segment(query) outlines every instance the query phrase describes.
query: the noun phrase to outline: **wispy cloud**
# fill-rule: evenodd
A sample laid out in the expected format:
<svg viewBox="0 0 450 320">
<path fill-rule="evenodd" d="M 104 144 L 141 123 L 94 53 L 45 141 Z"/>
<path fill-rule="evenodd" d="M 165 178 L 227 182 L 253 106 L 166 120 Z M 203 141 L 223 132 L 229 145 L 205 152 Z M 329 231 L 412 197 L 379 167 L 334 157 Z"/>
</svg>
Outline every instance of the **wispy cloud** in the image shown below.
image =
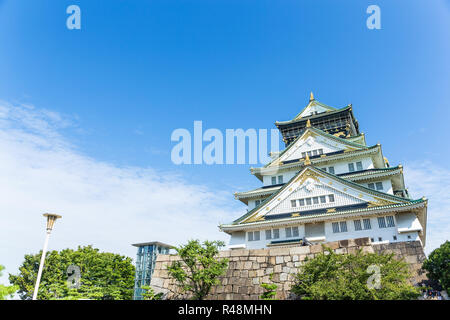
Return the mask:
<svg viewBox="0 0 450 320">
<path fill-rule="evenodd" d="M 57 223 L 48 248 L 55 249 L 91 244 L 101 249 L 124 254 L 134 257 L 136 249 L 129 244 L 144 241 L 157 240 L 173 244 L 178 244 L 190 238 L 211 239 L 228 239 L 226 235 L 218 231 L 217 224 L 235 218 L 234 203 L 230 203 L 229 191 L 210 190 L 205 186 L 191 184 L 178 175 L 149 168 L 129 167 L 122 168 L 92 158 L 82 154 L 60 133 L 60 129 L 70 125 L 71 121 L 54 112 L 24 105 L 15 105 L 0 102 L 0 217 L 0 263 L 6 266 L 6 272 L 15 273 L 25 254 L 38 252 L 43 244 L 45 223 L 42 212 L 54 212 L 64 215 Z"/>
<path fill-rule="evenodd" d="M 448 194 L 450 187 L 450 169 L 438 165 L 429 161 L 423 162 L 412 162 L 405 166 L 405 182 L 413 198 L 419 198 L 423 196 L 428 197 L 428 209 L 426 251 L 428 254 L 434 249 L 438 247 L 446 240 L 450 240 L 450 198 Z"/>
</svg>

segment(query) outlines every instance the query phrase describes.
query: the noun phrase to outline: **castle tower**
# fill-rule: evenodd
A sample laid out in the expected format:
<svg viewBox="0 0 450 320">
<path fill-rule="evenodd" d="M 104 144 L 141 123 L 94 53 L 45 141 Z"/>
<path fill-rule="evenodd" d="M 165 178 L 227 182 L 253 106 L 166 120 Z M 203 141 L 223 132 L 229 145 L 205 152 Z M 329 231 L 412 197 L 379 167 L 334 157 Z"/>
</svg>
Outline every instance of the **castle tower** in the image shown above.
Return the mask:
<svg viewBox="0 0 450 320">
<path fill-rule="evenodd" d="M 369 237 L 373 243 L 382 243 L 419 240 L 425 246 L 427 214 L 427 200 L 423 198 L 414 200 L 410 198 L 404 182 L 402 165 L 391 167 L 383 155 L 380 144 L 368 146 L 353 114 L 352 105 L 339 109 L 333 108 L 317 101 L 311 92 L 310 100 L 304 109 L 292 120 L 274 123 L 282 134 L 287 147 L 282 152 L 276 153 L 271 162 L 260 168 L 252 168 L 251 173 L 263 183 L 260 188 L 235 194 L 235 198 L 247 205 L 248 212 L 231 223 L 220 225 L 221 230 L 231 235 L 229 248 L 246 248 L 250 249 L 318 243 L 355 238 Z"/>
</svg>

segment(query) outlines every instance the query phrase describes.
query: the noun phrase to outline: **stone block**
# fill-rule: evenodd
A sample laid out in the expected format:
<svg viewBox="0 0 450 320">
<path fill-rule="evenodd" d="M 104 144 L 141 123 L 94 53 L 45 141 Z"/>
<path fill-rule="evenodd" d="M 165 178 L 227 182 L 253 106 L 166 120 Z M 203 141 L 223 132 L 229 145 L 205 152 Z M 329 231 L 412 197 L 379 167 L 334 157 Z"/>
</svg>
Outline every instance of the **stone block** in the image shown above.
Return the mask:
<svg viewBox="0 0 450 320">
<path fill-rule="evenodd" d="M 301 255 L 309 254 L 310 252 L 310 246 L 297 246 L 299 247 L 295 247 L 289 248 L 289 253 L 292 255 L 296 254 Z"/>
<path fill-rule="evenodd" d="M 231 253 L 231 251 L 229 250 L 225 250 L 223 251 L 219 251 L 218 256 L 220 258 L 226 258 L 230 257 Z"/>
<path fill-rule="evenodd" d="M 275 265 L 274 268 L 274 272 L 277 273 L 281 272 L 282 270 L 282 266 L 280 265 Z"/>
<path fill-rule="evenodd" d="M 331 241 L 333 242 L 328 242 L 324 244 L 324 246 L 331 249 L 332 250 L 339 248 L 339 241 Z"/>
<path fill-rule="evenodd" d="M 258 256 L 256 261 L 259 263 L 266 262 L 266 257 L 262 256 Z"/>
<path fill-rule="evenodd" d="M 251 269 L 253 264 L 251 261 L 248 261 L 244 262 L 244 269 Z"/>
<path fill-rule="evenodd" d="M 275 262 L 276 264 L 280 264 L 284 262 L 284 257 L 282 256 L 276 256 Z"/>
<path fill-rule="evenodd" d="M 291 260 L 291 256 L 284 256 L 284 262 L 290 262 Z"/>
<path fill-rule="evenodd" d="M 349 241 L 347 240 L 340 240 L 339 243 L 339 247 L 342 248 L 347 248 L 349 245 Z"/>
<path fill-rule="evenodd" d="M 268 275 L 272 274 L 274 272 L 274 268 L 266 268 L 265 270 L 265 274 Z"/>
<path fill-rule="evenodd" d="M 292 257 L 292 261 L 295 262 L 299 261 L 299 256 L 297 255 L 293 255 Z"/>
<path fill-rule="evenodd" d="M 279 276 L 279 278 L 280 276 L 279 281 L 283 282 L 287 280 L 288 278 L 288 273 L 283 272 L 283 274 L 282 272 Z"/>
<path fill-rule="evenodd" d="M 323 251 L 322 245 L 321 244 L 318 244 L 310 246 L 310 252 L 313 253 L 319 253 Z"/>
<path fill-rule="evenodd" d="M 365 238 L 360 238 L 354 239 L 356 245 L 359 246 L 365 246 L 370 244 L 370 238 L 368 237 L 363 237 Z"/>
<path fill-rule="evenodd" d="M 273 249 L 269 249 L 269 256 L 276 256 L 289 254 L 289 251 L 285 248 L 271 248 Z"/>
<path fill-rule="evenodd" d="M 233 257 L 238 257 L 249 256 L 249 250 L 243 249 L 233 249 L 235 250 L 231 250 L 230 256 Z"/>
<path fill-rule="evenodd" d="M 368 245 L 369 246 L 364 246 L 361 248 L 363 253 L 373 253 L 375 252 L 372 246 Z"/>
</svg>

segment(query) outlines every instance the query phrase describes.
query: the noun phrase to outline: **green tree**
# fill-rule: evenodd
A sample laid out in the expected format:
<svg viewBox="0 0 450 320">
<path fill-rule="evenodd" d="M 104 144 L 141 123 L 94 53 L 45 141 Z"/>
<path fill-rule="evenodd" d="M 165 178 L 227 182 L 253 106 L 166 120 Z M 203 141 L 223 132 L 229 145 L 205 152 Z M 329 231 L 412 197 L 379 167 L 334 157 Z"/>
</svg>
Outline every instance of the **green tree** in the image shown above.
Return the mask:
<svg viewBox="0 0 450 320">
<path fill-rule="evenodd" d="M 448 240 L 438 248 L 431 252 L 428 257 L 424 262 L 422 268 L 427 271 L 428 278 L 439 282 L 442 287 L 448 292 L 450 291 L 450 243 Z"/>
<path fill-rule="evenodd" d="M 20 288 L 16 285 L 7 286 L 0 284 L 0 300 L 4 300 L 8 297 L 12 297 L 15 292 Z M 0 277 L 2 277 L 2 271 L 5 267 L 1 265 L 0 266 Z"/>
<path fill-rule="evenodd" d="M 420 289 L 411 285 L 408 280 L 410 276 L 407 263 L 395 259 L 393 254 L 381 254 L 371 253 L 365 254 L 359 251 L 355 254 L 337 254 L 329 249 L 322 253 L 318 254 L 315 258 L 307 260 L 300 268 L 291 291 L 302 299 L 309 300 L 405 300 L 417 298 L 420 294 Z M 375 286 L 377 278 L 381 282 Z"/>
<path fill-rule="evenodd" d="M 228 259 L 217 259 L 219 249 L 225 245 L 223 241 L 204 241 L 203 245 L 197 240 L 191 240 L 185 245 L 175 249 L 182 261 L 174 261 L 168 268 L 169 275 L 175 279 L 179 288 L 184 293 L 191 293 L 194 300 L 202 300 L 209 292 L 212 286 L 220 284 L 219 277 L 225 273 L 228 265 Z"/>
<path fill-rule="evenodd" d="M 276 290 L 278 287 L 279 286 L 273 283 L 262 283 L 260 286 L 266 291 L 259 297 L 263 300 L 274 300 L 276 295 Z M 273 272 L 271 275 L 270 273 L 269 279 L 272 280 L 273 276 Z"/>
<path fill-rule="evenodd" d="M 144 300 L 161 300 L 163 295 L 163 293 L 161 293 L 155 294 L 154 290 L 152 287 L 148 286 L 143 286 L 140 288 L 146 291 L 142 294 Z"/>
<path fill-rule="evenodd" d="M 76 250 L 68 249 L 47 252 L 46 258 L 38 293 L 38 299 L 46 300 L 57 299 L 77 299 L 110 300 L 132 299 L 135 269 L 130 258 L 113 253 L 101 252 L 91 246 L 84 246 Z M 31 299 L 33 292 L 42 252 L 35 254 L 25 255 L 25 260 L 19 269 L 19 275 L 9 275 L 9 281 L 19 287 L 18 293 L 22 299 Z M 77 276 L 73 273 L 68 274 L 69 265 L 76 265 L 80 271 L 79 283 L 70 283 L 67 281 Z"/>
</svg>

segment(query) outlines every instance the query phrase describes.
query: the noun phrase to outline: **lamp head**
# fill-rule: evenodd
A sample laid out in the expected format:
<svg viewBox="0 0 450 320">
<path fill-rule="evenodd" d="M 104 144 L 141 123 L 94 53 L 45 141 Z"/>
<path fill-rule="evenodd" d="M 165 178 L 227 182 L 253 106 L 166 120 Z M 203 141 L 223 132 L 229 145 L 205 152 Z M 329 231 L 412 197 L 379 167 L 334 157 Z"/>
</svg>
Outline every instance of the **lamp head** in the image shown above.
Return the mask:
<svg viewBox="0 0 450 320">
<path fill-rule="evenodd" d="M 51 231 L 53 228 L 55 222 L 58 218 L 62 218 L 62 216 L 60 215 L 50 213 L 46 213 L 42 215 L 47 218 L 47 225 L 46 227 L 47 231 Z"/>
</svg>

